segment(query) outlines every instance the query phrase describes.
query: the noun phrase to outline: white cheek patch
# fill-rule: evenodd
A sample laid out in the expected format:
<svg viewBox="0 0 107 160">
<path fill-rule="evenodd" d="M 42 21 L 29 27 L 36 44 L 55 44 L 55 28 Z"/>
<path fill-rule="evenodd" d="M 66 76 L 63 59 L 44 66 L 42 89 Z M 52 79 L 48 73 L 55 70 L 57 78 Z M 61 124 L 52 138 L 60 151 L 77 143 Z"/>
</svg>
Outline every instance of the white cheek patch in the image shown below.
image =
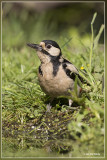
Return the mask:
<svg viewBox="0 0 107 160">
<path fill-rule="evenodd" d="M 60 53 L 60 49 L 52 46 L 48 51 L 49 54 L 53 56 L 58 56 Z"/>
</svg>

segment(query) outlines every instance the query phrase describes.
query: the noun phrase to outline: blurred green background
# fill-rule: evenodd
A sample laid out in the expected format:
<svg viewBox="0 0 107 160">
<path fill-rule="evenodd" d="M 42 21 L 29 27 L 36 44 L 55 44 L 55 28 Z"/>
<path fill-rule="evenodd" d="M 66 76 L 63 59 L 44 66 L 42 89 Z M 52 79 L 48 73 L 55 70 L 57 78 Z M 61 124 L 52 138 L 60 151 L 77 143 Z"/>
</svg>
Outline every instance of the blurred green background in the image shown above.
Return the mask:
<svg viewBox="0 0 107 160">
<path fill-rule="evenodd" d="M 97 16 L 94 23 L 94 38 L 98 35 L 101 25 L 104 24 L 104 2 L 77 2 L 79 3 L 71 2 L 6 2 L 2 2 L 2 89 L 2 122 L 3 132 L 2 143 L 3 147 L 2 152 L 3 157 L 50 157 L 99 157 L 104 157 L 104 93 L 103 89 L 104 63 L 104 33 L 103 31 L 95 49 L 93 47 L 92 62 L 92 70 L 89 72 L 89 61 L 91 46 L 93 45 L 92 41 L 91 24 L 92 18 L 95 12 L 97 12 Z M 80 108 L 72 109 L 74 108 L 69 109 L 65 100 L 56 100 L 49 116 L 45 114 L 46 108 L 46 102 L 48 98 L 42 91 L 38 83 L 37 72 L 40 62 L 34 50 L 27 47 L 26 43 L 38 43 L 41 41 L 47 39 L 55 40 L 61 47 L 63 56 L 72 62 L 78 69 L 85 68 L 88 72 L 88 78 L 92 85 L 90 86 L 85 86 L 88 91 L 89 89 L 89 99 L 85 96 L 84 105 L 80 103 Z"/>
<path fill-rule="evenodd" d="M 2 27 L 3 33 L 3 50 L 5 47 L 5 49 L 13 47 L 20 47 L 24 46 L 26 42 L 39 42 L 44 39 L 52 39 L 57 41 L 62 45 L 60 41 L 61 36 L 63 39 L 68 38 L 82 38 L 84 37 L 85 40 L 83 42 L 86 40 L 85 38 L 90 32 L 90 23 L 92 19 L 93 14 L 96 12 L 98 13 L 97 19 L 94 25 L 95 31 L 95 35 L 97 34 L 101 24 L 104 24 L 104 3 L 101 2 L 95 3 L 88 2 L 84 3 L 77 3 L 55 2 L 24 2 L 26 3 L 20 2 L 13 3 L 9 2 L 3 2 L 3 29 Z M 103 43 L 103 33 L 100 40 L 101 43 Z"/>
</svg>

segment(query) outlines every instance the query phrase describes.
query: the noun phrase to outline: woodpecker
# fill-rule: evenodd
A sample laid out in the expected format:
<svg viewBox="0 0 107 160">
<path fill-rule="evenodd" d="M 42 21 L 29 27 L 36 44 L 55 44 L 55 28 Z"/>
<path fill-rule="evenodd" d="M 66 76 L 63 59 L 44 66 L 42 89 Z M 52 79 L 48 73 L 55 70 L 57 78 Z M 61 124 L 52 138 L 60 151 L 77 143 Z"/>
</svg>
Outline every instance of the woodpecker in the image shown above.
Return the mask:
<svg viewBox="0 0 107 160">
<path fill-rule="evenodd" d="M 63 58 L 62 54 L 61 49 L 57 43 L 55 41 L 51 40 L 44 40 L 38 44 L 27 43 L 28 46 L 36 50 L 37 52 L 37 54 L 41 62 L 41 63 L 38 70 L 38 79 L 42 90 L 53 99 L 60 96 L 70 96 L 71 98 L 69 101 L 69 106 L 71 106 L 73 102 L 72 99 L 72 92 L 74 89 L 74 85 L 76 77 L 77 76 L 81 82 L 82 81 L 83 81 L 82 77 L 80 76 L 78 71 L 76 67 L 70 62 L 64 58 Z M 81 91 L 81 88 L 78 84 L 77 86 L 77 93 L 79 97 L 79 95 Z M 47 110 L 50 110 L 51 106 L 49 105 L 51 104 L 47 105 Z M 71 92 L 68 91 L 70 90 Z"/>
</svg>

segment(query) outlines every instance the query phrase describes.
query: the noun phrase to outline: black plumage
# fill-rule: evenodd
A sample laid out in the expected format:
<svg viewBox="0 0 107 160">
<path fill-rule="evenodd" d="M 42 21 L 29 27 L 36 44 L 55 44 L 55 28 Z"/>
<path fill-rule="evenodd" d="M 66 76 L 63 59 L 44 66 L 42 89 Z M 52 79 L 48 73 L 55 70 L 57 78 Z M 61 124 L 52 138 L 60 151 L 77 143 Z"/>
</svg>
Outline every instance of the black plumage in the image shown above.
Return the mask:
<svg viewBox="0 0 107 160">
<path fill-rule="evenodd" d="M 39 74 L 43 76 L 43 72 L 42 71 L 41 66 L 39 66 Z"/>
<path fill-rule="evenodd" d="M 46 47 L 47 44 L 50 44 L 55 47 L 60 49 L 59 45 L 54 41 L 52 40 L 45 40 L 41 41 L 44 42 Z"/>
</svg>

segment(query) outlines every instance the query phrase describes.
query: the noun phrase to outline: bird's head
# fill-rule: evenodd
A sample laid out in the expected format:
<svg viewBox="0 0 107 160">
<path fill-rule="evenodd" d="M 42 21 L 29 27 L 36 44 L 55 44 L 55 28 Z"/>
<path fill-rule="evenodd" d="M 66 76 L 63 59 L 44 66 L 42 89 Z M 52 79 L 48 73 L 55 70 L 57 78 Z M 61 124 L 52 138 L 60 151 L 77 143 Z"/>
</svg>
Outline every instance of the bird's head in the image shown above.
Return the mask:
<svg viewBox="0 0 107 160">
<path fill-rule="evenodd" d="M 49 40 L 42 40 L 44 41 L 40 42 L 40 44 L 34 44 L 28 43 L 27 45 L 32 48 L 36 50 L 39 58 L 41 62 L 45 63 L 50 61 L 54 59 L 55 60 L 56 59 L 60 59 L 61 55 L 61 50 L 59 46 L 55 41 Z"/>
</svg>

